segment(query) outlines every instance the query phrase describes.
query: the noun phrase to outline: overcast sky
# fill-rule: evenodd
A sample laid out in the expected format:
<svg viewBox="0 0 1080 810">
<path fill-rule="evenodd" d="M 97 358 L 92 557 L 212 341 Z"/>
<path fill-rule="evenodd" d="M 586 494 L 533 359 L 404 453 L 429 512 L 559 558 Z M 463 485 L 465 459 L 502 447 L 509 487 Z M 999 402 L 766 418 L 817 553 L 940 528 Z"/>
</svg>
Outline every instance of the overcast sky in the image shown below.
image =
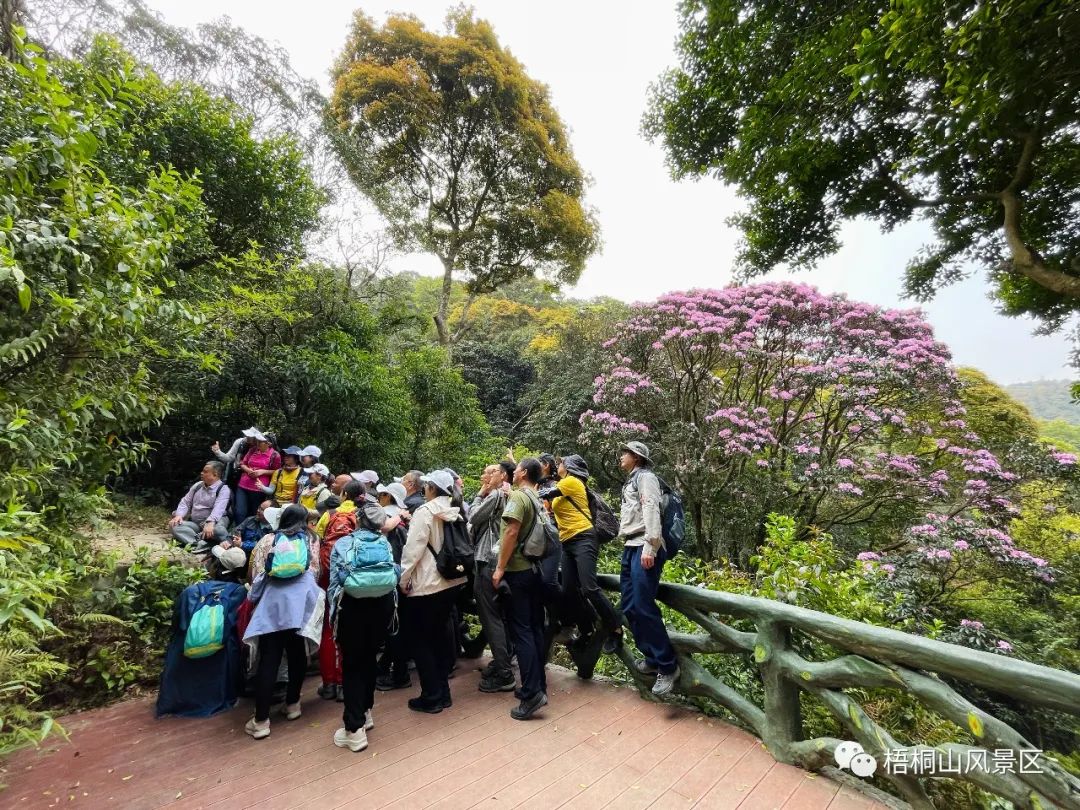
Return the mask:
<svg viewBox="0 0 1080 810">
<path fill-rule="evenodd" d="M 734 191 L 713 180 L 673 182 L 668 175 L 660 145 L 647 143 L 638 132 L 649 83 L 674 62 L 676 27 L 675 0 L 613 3 L 600 0 L 549 0 L 543 4 L 475 0 L 476 13 L 492 22 L 499 38 L 525 65 L 531 76 L 549 85 L 555 106 L 570 129 L 575 156 L 594 181 L 587 198 L 598 213 L 604 244 L 603 253 L 590 261 L 573 295 L 584 297 L 604 294 L 630 301 L 651 299 L 666 291 L 727 285 L 739 235 L 724 223 L 741 204 Z M 274 0 L 148 0 L 171 23 L 189 26 L 225 15 L 246 29 L 287 48 L 296 69 L 328 86 L 327 70 L 343 43 L 353 10 L 360 8 L 380 21 L 391 11 L 408 11 L 439 31 L 449 3 L 426 0 L 357 4 L 348 0 L 316 0 L 301 5 Z M 1066 336 L 1034 337 L 1033 322 L 997 316 L 981 274 L 942 293 L 924 308 L 939 337 L 951 347 L 956 363 L 979 367 L 1000 383 L 1073 376 L 1068 366 L 1070 345 Z M 871 222 L 850 224 L 843 232 L 843 249 L 812 273 L 798 276 L 824 290 L 882 305 L 912 307 L 916 303 L 900 299 L 902 268 L 930 233 L 926 226 L 916 222 L 885 236 Z M 433 273 L 437 264 L 430 257 L 408 256 L 396 262 L 399 268 Z"/>
</svg>

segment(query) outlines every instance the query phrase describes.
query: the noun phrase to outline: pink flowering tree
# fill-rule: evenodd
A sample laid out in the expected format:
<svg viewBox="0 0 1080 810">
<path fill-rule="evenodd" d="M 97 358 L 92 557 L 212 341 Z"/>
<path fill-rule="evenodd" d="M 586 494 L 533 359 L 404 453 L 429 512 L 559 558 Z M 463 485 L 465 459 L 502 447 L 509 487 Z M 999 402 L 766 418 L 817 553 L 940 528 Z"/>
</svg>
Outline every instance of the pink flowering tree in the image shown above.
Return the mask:
<svg viewBox="0 0 1080 810">
<path fill-rule="evenodd" d="M 897 565 L 883 560 L 904 554 L 918 555 L 933 571 L 957 558 L 929 557 L 930 550 L 978 554 L 1020 569 L 1039 572 L 1041 560 L 1014 555 L 1003 531 L 1015 509 L 1009 498 L 1018 481 L 967 427 L 949 352 L 917 311 L 886 310 L 794 283 L 770 283 L 743 287 L 668 294 L 654 303 L 638 305 L 606 345 L 610 361 L 595 381 L 594 405 L 580 416 L 583 442 L 607 448 L 633 437 L 649 442 L 661 468 L 687 496 L 698 552 L 704 558 L 730 557 L 745 563 L 763 538 L 765 516 L 772 512 L 793 515 L 804 531 L 823 529 L 876 556 L 868 565 Z M 929 526 L 954 545 L 931 542 Z"/>
</svg>

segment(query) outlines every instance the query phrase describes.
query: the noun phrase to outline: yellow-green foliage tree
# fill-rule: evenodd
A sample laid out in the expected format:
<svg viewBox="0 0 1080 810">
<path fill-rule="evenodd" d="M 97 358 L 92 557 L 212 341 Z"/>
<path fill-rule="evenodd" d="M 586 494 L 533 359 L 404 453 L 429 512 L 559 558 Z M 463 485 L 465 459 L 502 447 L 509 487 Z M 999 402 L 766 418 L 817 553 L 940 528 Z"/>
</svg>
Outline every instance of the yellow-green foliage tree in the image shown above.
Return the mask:
<svg viewBox="0 0 1080 810">
<path fill-rule="evenodd" d="M 355 183 L 388 220 L 397 243 L 404 248 L 434 253 L 444 268 L 435 319 L 440 344 L 453 344 L 466 324 L 469 306 L 477 295 L 494 291 L 514 279 L 538 274 L 558 283 L 573 283 L 599 245 L 598 225 L 583 201 L 586 179 L 571 150 L 565 128 L 551 103 L 546 86 L 528 76 L 521 64 L 499 43 L 490 25 L 463 8 L 449 12 L 446 35 L 428 31 L 415 17 L 393 14 L 381 28 L 368 16 L 358 12 L 342 54 L 333 70 L 334 89 L 329 111 L 341 154 Z M 454 280 L 465 281 L 469 294 L 457 331 L 449 328 L 449 307 Z"/>
</svg>

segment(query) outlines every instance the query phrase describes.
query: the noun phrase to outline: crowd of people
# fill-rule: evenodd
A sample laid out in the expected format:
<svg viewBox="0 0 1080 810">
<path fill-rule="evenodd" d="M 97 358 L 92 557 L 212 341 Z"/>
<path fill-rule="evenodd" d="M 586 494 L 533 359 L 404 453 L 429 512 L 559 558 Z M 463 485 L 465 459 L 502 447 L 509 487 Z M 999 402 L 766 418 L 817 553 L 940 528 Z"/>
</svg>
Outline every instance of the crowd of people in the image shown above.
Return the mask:
<svg viewBox="0 0 1080 810">
<path fill-rule="evenodd" d="M 373 469 L 332 475 L 318 446 L 277 448 L 274 436 L 251 427 L 224 452 L 216 442 L 199 478 L 178 503 L 169 524 L 175 540 L 204 559 L 212 577 L 186 590 L 177 603 L 176 632 L 163 675 L 157 713 L 205 716 L 233 705 L 245 674 L 256 704 L 244 732 L 256 739 L 268 737 L 275 687 L 286 682 L 280 715 L 291 721 L 302 716 L 301 690 L 310 660 L 317 659 L 322 681 L 318 697 L 343 703 L 343 725 L 334 734 L 335 745 L 355 751 L 367 748 L 376 691 L 411 688 L 410 661 L 419 677 L 419 694 L 407 701 L 411 710 L 436 714 L 453 707 L 450 680 L 462 647 L 461 605 L 472 599 L 492 658 L 480 674 L 479 690 L 488 693 L 514 692 L 513 718 L 527 721 L 549 703 L 545 671 L 553 614 L 570 630 L 570 643 L 588 644 L 602 633 L 604 653 L 617 653 L 623 643 L 624 618 L 643 657 L 634 659 L 638 672 L 655 678 L 654 693 L 670 693 L 681 673 L 655 598 L 668 550 L 661 523 L 661 489 L 647 446 L 635 440 L 619 447 L 619 466 L 626 476 L 617 526 L 601 534 L 597 498 L 588 488 L 589 468 L 581 455 L 508 458 L 485 466 L 474 499 L 464 502 L 461 477 L 452 469 L 410 470 L 385 482 Z M 600 544 L 616 535 L 623 546 L 618 608 L 596 582 Z"/>
</svg>

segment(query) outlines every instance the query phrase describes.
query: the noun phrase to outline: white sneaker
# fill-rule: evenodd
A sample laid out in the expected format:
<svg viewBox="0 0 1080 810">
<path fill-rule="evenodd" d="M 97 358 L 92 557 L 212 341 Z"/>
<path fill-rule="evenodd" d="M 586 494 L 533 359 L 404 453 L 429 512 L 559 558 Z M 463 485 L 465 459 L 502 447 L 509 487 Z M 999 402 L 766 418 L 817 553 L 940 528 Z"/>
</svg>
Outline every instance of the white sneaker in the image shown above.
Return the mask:
<svg viewBox="0 0 1080 810">
<path fill-rule="evenodd" d="M 365 732 L 373 729 L 375 725 L 373 718 L 372 710 L 368 709 L 365 714 L 365 722 L 363 728 Z"/>
<path fill-rule="evenodd" d="M 302 714 L 301 704 L 298 702 L 294 704 L 284 704 L 280 710 L 280 714 L 288 720 L 297 720 Z"/>
<path fill-rule="evenodd" d="M 662 696 L 671 692 L 681 675 L 681 670 L 677 667 L 673 673 L 669 674 L 665 674 L 661 673 L 657 675 L 656 683 L 654 685 L 652 691 L 654 695 Z"/>
<path fill-rule="evenodd" d="M 249 735 L 255 739 L 262 739 L 270 735 L 270 724 L 269 719 L 260 723 L 255 720 L 253 715 L 246 724 L 244 730 Z"/>
<path fill-rule="evenodd" d="M 346 748 L 354 752 L 358 752 L 364 750 L 368 745 L 367 735 L 365 729 L 361 728 L 354 732 L 349 732 L 343 727 L 337 730 L 334 735 L 334 743 L 337 747 Z"/>
</svg>

